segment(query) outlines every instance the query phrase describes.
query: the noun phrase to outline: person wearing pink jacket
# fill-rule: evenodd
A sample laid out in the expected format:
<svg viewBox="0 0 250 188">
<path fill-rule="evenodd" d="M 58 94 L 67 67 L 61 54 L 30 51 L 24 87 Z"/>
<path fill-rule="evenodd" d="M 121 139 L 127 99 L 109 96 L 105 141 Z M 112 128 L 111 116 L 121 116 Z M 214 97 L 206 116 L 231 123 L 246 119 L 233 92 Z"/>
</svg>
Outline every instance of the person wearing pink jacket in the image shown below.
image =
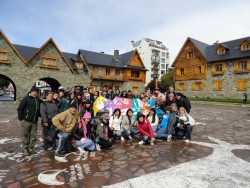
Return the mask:
<svg viewBox="0 0 250 188">
<path fill-rule="evenodd" d="M 155 137 L 153 129 L 152 131 L 152 126 L 150 124 L 149 120 L 146 119 L 144 115 L 140 112 L 138 112 L 137 117 L 138 122 L 136 124 L 137 129 L 138 129 L 140 134 L 140 138 L 143 139 L 138 143 L 141 144 L 145 144 L 149 142 L 150 142 L 150 145 L 154 145 Z"/>
</svg>

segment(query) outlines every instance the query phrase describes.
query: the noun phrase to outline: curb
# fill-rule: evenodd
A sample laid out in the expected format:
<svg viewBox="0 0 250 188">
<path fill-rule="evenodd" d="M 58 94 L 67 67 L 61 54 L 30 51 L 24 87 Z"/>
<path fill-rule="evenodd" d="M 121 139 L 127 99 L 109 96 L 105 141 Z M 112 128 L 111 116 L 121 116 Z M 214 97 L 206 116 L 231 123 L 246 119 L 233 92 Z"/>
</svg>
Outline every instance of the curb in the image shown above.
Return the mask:
<svg viewBox="0 0 250 188">
<path fill-rule="evenodd" d="M 207 104 L 211 105 L 224 106 L 230 106 L 239 107 L 246 108 L 250 108 L 250 105 L 242 106 L 242 103 L 233 103 L 219 102 L 204 101 L 192 101 L 191 99 L 191 104 Z"/>
</svg>

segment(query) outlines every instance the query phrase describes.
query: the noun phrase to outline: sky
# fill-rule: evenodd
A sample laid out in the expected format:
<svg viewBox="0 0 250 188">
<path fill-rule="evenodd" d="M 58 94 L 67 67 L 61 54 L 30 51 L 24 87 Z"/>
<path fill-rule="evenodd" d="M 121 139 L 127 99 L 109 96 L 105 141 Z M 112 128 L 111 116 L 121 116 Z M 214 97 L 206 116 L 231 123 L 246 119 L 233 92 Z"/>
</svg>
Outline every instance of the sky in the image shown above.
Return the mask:
<svg viewBox="0 0 250 188">
<path fill-rule="evenodd" d="M 169 49 L 170 57 L 170 62 L 172 63 L 186 40 L 188 36 L 208 44 L 212 44 L 216 41 L 223 42 L 245 37 L 250 36 L 250 18 L 249 14 L 250 0 L 219 0 L 215 1 L 197 0 L 111 0 L 4 0 L 0 0 L 0 28 L 13 44 L 18 44 L 27 46 L 38 47 L 42 46 L 49 38 L 53 39 L 62 52 L 76 53 L 81 49 L 98 52 L 104 52 L 108 54 L 113 54 L 114 50 L 118 50 L 122 53 L 125 53 L 131 41 L 138 41 L 144 38 L 148 38 L 160 41 Z"/>
</svg>

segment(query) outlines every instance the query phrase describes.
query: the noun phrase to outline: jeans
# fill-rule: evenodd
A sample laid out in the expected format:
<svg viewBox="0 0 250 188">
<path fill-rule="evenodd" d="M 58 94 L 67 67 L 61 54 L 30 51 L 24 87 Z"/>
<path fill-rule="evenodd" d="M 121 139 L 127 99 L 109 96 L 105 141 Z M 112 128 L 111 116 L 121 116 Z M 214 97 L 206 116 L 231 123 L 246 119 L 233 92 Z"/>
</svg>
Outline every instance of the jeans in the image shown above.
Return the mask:
<svg viewBox="0 0 250 188">
<path fill-rule="evenodd" d="M 87 149 L 91 151 L 94 151 L 95 149 L 95 145 L 92 140 L 88 139 L 86 139 L 83 144 L 81 141 L 77 140 L 76 141 L 76 146 L 81 148 L 84 149 L 86 148 Z"/>
<path fill-rule="evenodd" d="M 21 122 L 21 131 L 22 145 L 22 149 L 25 150 L 32 150 L 34 148 L 37 138 L 37 122 L 30 122 L 23 120 Z"/>
<path fill-rule="evenodd" d="M 47 140 L 48 133 L 50 128 L 51 128 L 52 123 L 48 123 L 48 126 L 45 126 L 43 122 L 41 122 L 41 125 L 43 129 L 43 134 L 44 144 L 44 148 L 45 150 L 51 147 L 52 147 L 53 143 Z"/>
<path fill-rule="evenodd" d="M 155 133 L 157 129 L 157 126 L 152 126 L 152 129 Z"/>
<path fill-rule="evenodd" d="M 147 141 L 148 143 L 150 138 L 145 135 L 143 135 L 142 140 L 146 143 Z"/>
<path fill-rule="evenodd" d="M 128 137 L 130 135 L 136 135 L 140 132 L 138 130 L 133 129 L 129 130 L 130 132 L 130 133 L 129 135 L 128 130 L 124 130 L 121 135 L 121 136 L 126 137 Z"/>
<path fill-rule="evenodd" d="M 167 138 L 168 134 L 167 133 L 167 128 L 160 128 L 156 133 L 156 138 Z"/>
<path fill-rule="evenodd" d="M 122 131 L 120 130 L 114 130 L 114 135 L 113 133 L 114 137 L 120 137 L 122 133 Z"/>
<path fill-rule="evenodd" d="M 71 140 L 70 138 L 71 138 L 69 134 L 65 132 L 61 131 L 60 131 L 57 136 L 58 136 L 58 141 L 56 151 L 55 150 L 56 155 L 60 155 L 65 147 L 65 146 L 69 145 Z"/>
<path fill-rule="evenodd" d="M 191 140 L 191 133 L 193 128 L 189 125 L 191 124 L 186 124 L 188 125 L 183 125 L 183 127 L 186 133 L 186 139 Z"/>
</svg>

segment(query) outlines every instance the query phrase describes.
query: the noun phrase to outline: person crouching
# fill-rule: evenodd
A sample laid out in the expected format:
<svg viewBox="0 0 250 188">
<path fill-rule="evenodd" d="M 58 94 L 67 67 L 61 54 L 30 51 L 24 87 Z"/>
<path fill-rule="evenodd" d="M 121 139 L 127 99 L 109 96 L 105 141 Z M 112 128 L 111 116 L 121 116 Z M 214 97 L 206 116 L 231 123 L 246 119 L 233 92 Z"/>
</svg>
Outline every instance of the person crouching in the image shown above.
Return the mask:
<svg viewBox="0 0 250 188">
<path fill-rule="evenodd" d="M 154 145 L 155 137 L 155 136 L 149 121 L 145 118 L 145 114 L 144 116 L 141 112 L 138 112 L 137 115 L 138 122 L 136 124 L 137 129 L 138 129 L 140 134 L 140 138 L 143 139 L 138 143 L 140 144 L 144 144 L 148 142 L 150 142 L 150 145 Z"/>
</svg>

